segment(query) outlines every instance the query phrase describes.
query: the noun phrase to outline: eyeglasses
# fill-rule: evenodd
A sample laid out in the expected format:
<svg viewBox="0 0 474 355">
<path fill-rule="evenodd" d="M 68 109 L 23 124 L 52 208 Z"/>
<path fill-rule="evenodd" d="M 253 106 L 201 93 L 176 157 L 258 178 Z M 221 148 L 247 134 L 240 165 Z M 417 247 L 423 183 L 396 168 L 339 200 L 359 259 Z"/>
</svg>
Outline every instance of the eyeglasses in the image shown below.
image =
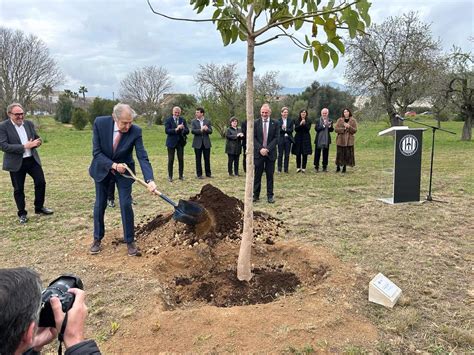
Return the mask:
<svg viewBox="0 0 474 355">
<path fill-rule="evenodd" d="M 24 116 L 24 113 L 10 113 L 16 117 L 19 117 Z"/>
</svg>

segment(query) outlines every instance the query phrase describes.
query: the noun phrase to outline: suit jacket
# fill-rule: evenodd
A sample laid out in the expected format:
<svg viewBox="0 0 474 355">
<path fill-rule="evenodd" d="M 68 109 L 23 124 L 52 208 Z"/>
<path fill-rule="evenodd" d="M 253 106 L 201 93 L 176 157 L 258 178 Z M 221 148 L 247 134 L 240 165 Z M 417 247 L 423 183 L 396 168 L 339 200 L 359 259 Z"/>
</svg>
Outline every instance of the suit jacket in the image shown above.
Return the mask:
<svg viewBox="0 0 474 355">
<path fill-rule="evenodd" d="M 180 116 L 178 119 L 178 125 L 182 123 L 184 124 L 184 129 L 180 131 L 176 132 L 177 125 L 175 121 L 173 116 L 171 116 L 165 120 L 165 133 L 167 134 L 166 145 L 169 148 L 175 148 L 179 144 L 183 146 L 186 144 L 186 137 L 189 133 L 189 129 L 186 122 L 184 118 Z"/>
<path fill-rule="evenodd" d="M 286 130 L 283 130 L 283 118 L 279 117 L 281 118 L 278 120 L 280 132 L 279 143 L 283 143 L 285 138 L 293 142 L 293 137 L 294 123 L 293 119 L 292 119 L 288 117 L 287 120 Z M 288 134 L 287 138 L 284 134 Z"/>
<path fill-rule="evenodd" d="M 90 175 L 95 181 L 100 182 L 107 176 L 114 162 L 119 163 L 125 163 L 134 171 L 135 165 L 132 154 L 134 149 L 142 171 L 145 181 L 153 180 L 153 171 L 143 144 L 142 131 L 140 127 L 136 125 L 132 125 L 127 133 L 123 133 L 115 152 L 113 152 L 113 141 L 114 121 L 112 116 L 102 116 L 95 119 L 93 130 L 93 158 L 89 170 Z"/>
<path fill-rule="evenodd" d="M 270 160 L 274 161 L 277 157 L 277 146 L 279 138 L 279 126 L 278 122 L 272 119 L 269 119 L 269 123 L 267 139 L 267 147 L 266 147 L 269 151 L 268 156 Z M 263 159 L 264 157 L 260 153 L 261 148 L 263 148 L 263 122 L 261 118 L 260 118 L 255 121 L 254 128 L 254 159 Z"/>
<path fill-rule="evenodd" d="M 317 122 L 315 126 L 316 136 L 314 142 L 317 146 L 318 138 L 319 134 L 320 136 L 320 132 L 325 131 L 323 130 L 328 129 L 328 144 L 331 144 L 331 136 L 330 132 L 332 132 L 334 131 L 333 122 L 329 119 L 330 124 L 329 127 L 324 127 L 323 124 L 323 120 L 321 117 Z"/>
<path fill-rule="evenodd" d="M 22 165 L 23 159 L 23 154 L 25 150 L 21 142 L 21 140 L 11 120 L 8 119 L 0 123 L 0 149 L 4 152 L 3 163 L 3 170 L 14 172 L 19 171 Z M 34 140 L 40 138 L 36 133 L 33 122 L 24 119 L 24 127 L 29 141 L 31 139 Z M 31 151 L 33 157 L 40 166 L 41 164 L 40 158 L 36 148 L 32 148 Z"/>
<path fill-rule="evenodd" d="M 201 131 L 201 127 L 200 123 L 198 119 L 193 119 L 191 123 L 191 133 L 194 135 L 192 147 L 198 149 L 200 149 L 204 144 L 204 148 L 208 149 L 211 147 L 211 143 L 209 135 L 212 134 L 212 128 L 210 120 L 204 117 L 203 121 L 203 125 L 208 125 L 208 132 Z"/>
</svg>

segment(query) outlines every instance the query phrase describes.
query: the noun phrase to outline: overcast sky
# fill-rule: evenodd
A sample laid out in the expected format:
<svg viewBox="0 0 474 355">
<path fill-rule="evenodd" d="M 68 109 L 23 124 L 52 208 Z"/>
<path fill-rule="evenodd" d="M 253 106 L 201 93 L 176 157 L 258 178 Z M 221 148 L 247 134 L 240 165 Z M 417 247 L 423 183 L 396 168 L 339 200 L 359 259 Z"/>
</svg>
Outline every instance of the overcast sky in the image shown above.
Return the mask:
<svg viewBox="0 0 474 355">
<path fill-rule="evenodd" d="M 50 53 L 66 76 L 66 81 L 61 89 L 68 88 L 76 92 L 81 85 L 88 87 L 88 96 L 118 97 L 120 82 L 129 72 L 147 65 L 161 66 L 168 70 L 173 82 L 172 92 L 197 93 L 194 77 L 200 63 L 237 63 L 239 72 L 244 78 L 245 72 L 246 50 L 244 43 L 240 42 L 224 47 L 214 25 L 171 21 L 153 14 L 144 0 L 0 0 L 0 24 L 10 29 L 19 29 L 35 35 L 44 41 L 50 49 Z M 454 43 L 466 50 L 473 50 L 469 37 L 473 37 L 474 0 L 374 0 L 370 11 L 372 22 L 381 23 L 385 18 L 402 14 L 411 10 L 417 11 L 424 22 L 431 23 L 433 37 L 441 39 L 444 50 L 449 50 Z M 268 70 L 279 71 L 279 82 L 285 87 L 306 87 L 314 81 L 344 83 L 344 58 L 335 70 L 331 64 L 324 70 L 314 72 L 311 65 L 302 64 L 302 52 L 286 39 L 279 39 L 256 49 L 256 74 L 262 74 Z M 152 4 L 160 11 L 173 16 L 186 17 L 195 17 L 188 0 L 152 0 Z"/>
</svg>

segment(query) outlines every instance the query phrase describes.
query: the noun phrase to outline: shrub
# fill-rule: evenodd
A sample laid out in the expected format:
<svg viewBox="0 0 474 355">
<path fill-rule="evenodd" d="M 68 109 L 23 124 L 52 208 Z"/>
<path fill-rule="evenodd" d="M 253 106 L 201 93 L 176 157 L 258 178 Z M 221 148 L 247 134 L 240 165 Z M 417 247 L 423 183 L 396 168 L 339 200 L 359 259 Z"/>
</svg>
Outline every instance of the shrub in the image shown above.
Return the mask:
<svg viewBox="0 0 474 355">
<path fill-rule="evenodd" d="M 78 130 L 83 130 L 87 124 L 89 116 L 87 112 L 84 110 L 80 108 L 75 108 L 72 117 L 72 125 Z"/>
<path fill-rule="evenodd" d="M 56 120 L 62 123 L 70 123 L 72 118 L 73 104 L 72 100 L 66 96 L 64 95 L 60 95 L 57 103 L 56 108 L 55 120 Z"/>
</svg>

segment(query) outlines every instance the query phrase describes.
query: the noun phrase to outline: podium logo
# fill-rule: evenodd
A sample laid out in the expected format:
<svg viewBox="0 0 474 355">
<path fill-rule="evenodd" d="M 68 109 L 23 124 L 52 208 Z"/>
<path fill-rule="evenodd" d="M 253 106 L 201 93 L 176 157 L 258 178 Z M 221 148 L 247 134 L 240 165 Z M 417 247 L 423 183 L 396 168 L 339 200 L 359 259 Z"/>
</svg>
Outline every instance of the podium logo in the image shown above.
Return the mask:
<svg viewBox="0 0 474 355">
<path fill-rule="evenodd" d="M 409 134 L 405 136 L 404 136 L 400 142 L 399 147 L 401 153 L 405 156 L 411 156 L 415 154 L 417 152 L 419 144 L 418 139 L 413 135 Z"/>
</svg>

